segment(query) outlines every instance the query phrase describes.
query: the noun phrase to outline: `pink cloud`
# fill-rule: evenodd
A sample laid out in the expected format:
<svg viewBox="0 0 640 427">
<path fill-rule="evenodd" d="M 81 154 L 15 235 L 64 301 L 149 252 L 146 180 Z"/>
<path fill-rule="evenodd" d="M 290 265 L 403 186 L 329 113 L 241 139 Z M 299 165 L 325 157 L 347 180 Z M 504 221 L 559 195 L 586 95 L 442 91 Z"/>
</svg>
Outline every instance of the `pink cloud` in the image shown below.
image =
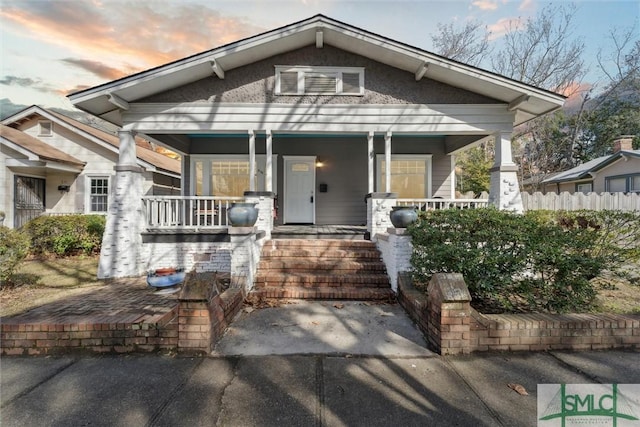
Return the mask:
<svg viewBox="0 0 640 427">
<path fill-rule="evenodd" d="M 472 5 L 482 10 L 496 10 L 498 7 L 498 1 L 496 0 L 476 0 L 472 2 Z"/>
<path fill-rule="evenodd" d="M 520 5 L 519 4 L 518 10 L 523 11 L 530 11 L 535 9 L 535 0 L 523 0 Z"/>
<path fill-rule="evenodd" d="M 48 44 L 54 44 L 65 47 L 79 56 L 72 65 L 79 66 L 103 78 L 111 78 L 118 74 L 116 69 L 107 69 L 99 64 L 107 64 L 120 70 L 120 75 L 159 65 L 258 33 L 261 29 L 249 23 L 243 18 L 227 17 L 214 10 L 201 5 L 158 2 L 83 2 L 57 1 L 53 2 L 25 2 L 4 6 L 0 11 L 0 18 L 12 31 Z"/>
<path fill-rule="evenodd" d="M 489 39 L 494 40 L 503 36 L 508 32 L 513 29 L 518 30 L 522 28 L 524 23 L 522 19 L 518 17 L 519 18 L 503 18 L 499 19 L 496 23 L 488 25 L 488 29 L 491 33 Z"/>
</svg>

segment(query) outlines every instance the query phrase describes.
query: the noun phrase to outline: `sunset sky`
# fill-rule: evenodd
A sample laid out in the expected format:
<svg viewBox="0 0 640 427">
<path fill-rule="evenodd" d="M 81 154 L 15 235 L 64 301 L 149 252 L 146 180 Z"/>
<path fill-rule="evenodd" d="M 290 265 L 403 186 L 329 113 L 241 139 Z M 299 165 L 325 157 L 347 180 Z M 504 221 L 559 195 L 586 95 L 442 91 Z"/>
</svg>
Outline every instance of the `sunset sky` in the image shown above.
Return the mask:
<svg viewBox="0 0 640 427">
<path fill-rule="evenodd" d="M 548 3 L 535 0 L 383 1 L 370 0 L 356 1 L 322 0 L 260 1 L 237 0 L 233 1 L 202 1 L 180 0 L 159 1 L 83 0 L 0 0 L 0 38 L 1 48 L 0 83 L 0 99 L 8 98 L 14 104 L 39 105 L 53 107 L 72 108 L 65 95 L 76 90 L 93 86 L 255 34 L 282 26 L 320 13 L 347 23 L 426 50 L 432 50 L 431 35 L 437 31 L 437 23 L 478 19 L 492 30 L 494 43 L 498 44 L 507 23 L 533 16 Z M 640 0 L 579 0 L 573 2 L 577 7 L 575 35 L 583 38 L 587 46 L 586 62 L 595 69 L 587 76 L 586 83 L 597 83 L 600 76 L 595 70 L 597 49 L 607 47 L 607 35 L 615 25 L 621 29 L 630 27 L 640 19 Z M 569 3 L 562 0 L 553 3 Z"/>
</svg>

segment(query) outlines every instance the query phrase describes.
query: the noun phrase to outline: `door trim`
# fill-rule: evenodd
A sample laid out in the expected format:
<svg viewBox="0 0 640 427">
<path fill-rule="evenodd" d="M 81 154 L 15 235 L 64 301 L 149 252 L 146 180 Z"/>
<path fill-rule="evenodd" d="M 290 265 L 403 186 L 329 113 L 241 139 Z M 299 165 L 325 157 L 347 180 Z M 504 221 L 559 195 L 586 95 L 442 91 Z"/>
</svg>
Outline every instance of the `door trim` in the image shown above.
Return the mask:
<svg viewBox="0 0 640 427">
<path fill-rule="evenodd" d="M 316 164 L 317 156 L 287 156 L 283 155 L 283 203 L 283 218 L 282 220 L 283 224 L 287 224 L 287 220 L 286 216 L 287 210 L 287 185 L 288 163 L 292 161 L 303 161 L 312 163 L 313 171 L 312 188 L 314 200 L 312 212 L 312 220 L 311 224 L 315 225 L 316 219 L 316 206 L 317 198 L 315 193 L 316 181 Z"/>
</svg>

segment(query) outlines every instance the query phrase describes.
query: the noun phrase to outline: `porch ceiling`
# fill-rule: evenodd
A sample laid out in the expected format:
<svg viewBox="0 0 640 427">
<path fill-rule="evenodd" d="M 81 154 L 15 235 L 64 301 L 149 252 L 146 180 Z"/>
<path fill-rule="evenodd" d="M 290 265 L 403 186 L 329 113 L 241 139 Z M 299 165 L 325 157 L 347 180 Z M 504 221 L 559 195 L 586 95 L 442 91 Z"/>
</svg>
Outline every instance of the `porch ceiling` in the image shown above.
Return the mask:
<svg viewBox="0 0 640 427">
<path fill-rule="evenodd" d="M 70 95 L 71 102 L 79 108 L 122 126 L 120 109 L 126 109 L 128 104 L 157 93 L 181 86 L 191 82 L 217 75 L 224 78 L 224 72 L 282 53 L 315 44 L 317 32 L 322 32 L 324 43 L 378 61 L 414 74 L 419 81 L 422 76 L 497 99 L 511 106 L 516 112 L 515 125 L 558 108 L 563 104 L 565 97 L 477 68 L 451 60 L 415 47 L 404 44 L 321 15 L 317 15 L 308 19 L 139 73 Z"/>
</svg>

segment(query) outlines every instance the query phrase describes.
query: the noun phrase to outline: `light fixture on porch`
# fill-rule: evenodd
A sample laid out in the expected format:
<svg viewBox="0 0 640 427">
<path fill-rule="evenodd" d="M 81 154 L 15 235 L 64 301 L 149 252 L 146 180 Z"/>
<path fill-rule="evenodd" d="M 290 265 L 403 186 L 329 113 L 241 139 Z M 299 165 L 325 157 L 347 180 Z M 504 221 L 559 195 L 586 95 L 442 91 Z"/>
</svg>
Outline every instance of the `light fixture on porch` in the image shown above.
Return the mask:
<svg viewBox="0 0 640 427">
<path fill-rule="evenodd" d="M 318 168 L 320 168 L 324 166 L 324 162 L 319 158 L 317 158 L 316 161 L 315 166 Z"/>
</svg>

